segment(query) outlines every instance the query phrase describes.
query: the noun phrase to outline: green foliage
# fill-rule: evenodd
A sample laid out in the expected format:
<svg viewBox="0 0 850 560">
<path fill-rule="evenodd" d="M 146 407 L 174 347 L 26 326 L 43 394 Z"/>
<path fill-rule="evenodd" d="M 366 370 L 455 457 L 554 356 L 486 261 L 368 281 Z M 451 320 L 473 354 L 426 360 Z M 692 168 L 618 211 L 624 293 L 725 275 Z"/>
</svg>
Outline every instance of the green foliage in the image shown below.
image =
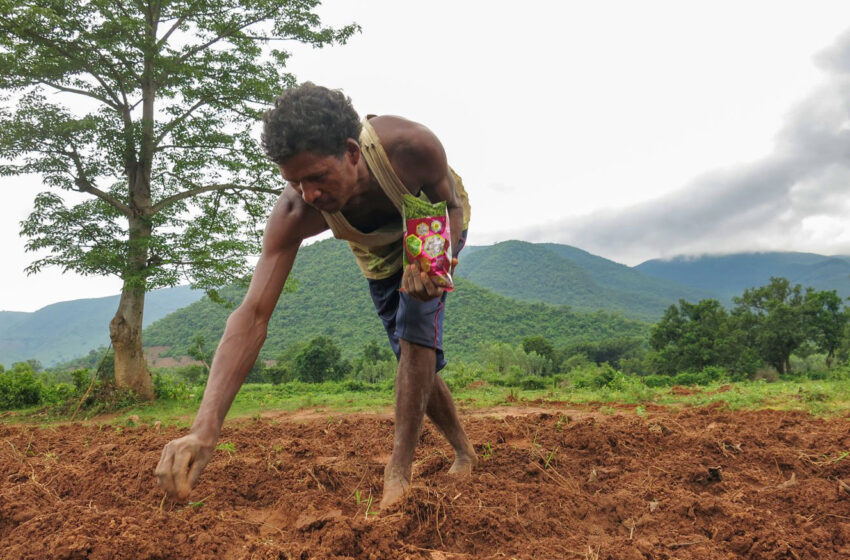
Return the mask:
<svg viewBox="0 0 850 560">
<path fill-rule="evenodd" d="M 790 355 L 804 343 L 807 337 L 807 329 L 802 288 L 799 284 L 792 286 L 786 278 L 771 278 L 770 284 L 757 288 L 745 290 L 741 296 L 733 299 L 737 305 L 734 312 L 747 334 L 749 346 L 756 349 L 764 361 L 773 367 L 781 374 L 790 370 Z"/>
<path fill-rule="evenodd" d="M 350 364 L 341 358 L 341 352 L 333 340 L 325 336 L 319 336 L 310 341 L 304 349 L 295 356 L 294 365 L 297 378 L 305 382 L 318 383 L 325 381 L 342 379 L 350 369 Z"/>
<path fill-rule="evenodd" d="M 816 291 L 808 288 L 805 295 L 804 308 L 804 315 L 809 337 L 818 351 L 826 354 L 826 367 L 831 366 L 835 354 L 841 347 L 850 316 L 850 312 L 842 306 L 842 300 L 836 291 Z"/>
<path fill-rule="evenodd" d="M 669 387 L 677 385 L 683 386 L 706 385 L 721 383 L 739 382 L 745 380 L 746 376 L 739 373 L 731 373 L 724 368 L 713 366 L 708 366 L 697 372 L 686 371 L 678 373 L 674 375 L 650 375 L 642 377 L 642 381 L 649 387 Z"/>
<path fill-rule="evenodd" d="M 196 360 L 201 362 L 203 367 L 203 373 L 208 374 L 215 352 L 215 348 L 208 344 L 203 335 L 196 333 L 193 337 L 187 349 L 187 355 Z"/>
<path fill-rule="evenodd" d="M 0 410 L 19 408 L 36 405 L 41 402 L 43 386 L 35 377 L 35 372 L 30 363 L 21 362 L 13 365 L 10 370 L 0 372 Z"/>
<path fill-rule="evenodd" d="M 246 273 L 244 254 L 258 251 L 257 221 L 265 216 L 279 184 L 275 169 L 263 159 L 253 129 L 261 113 L 284 85 L 294 83 L 294 78 L 282 71 L 289 54 L 272 46 L 274 41 L 293 40 L 318 47 L 346 41 L 358 28 L 355 24 L 336 29 L 322 26 L 313 10 L 318 2 L 282 1 L 204 0 L 192 3 L 130 3 L 117 8 L 110 2 L 37 0 L 26 4 L 0 3 L 0 89 L 18 93 L 17 107 L 0 112 L 0 152 L 9 163 L 0 168 L 2 175 L 38 173 L 49 187 L 90 194 L 93 198 L 70 207 L 53 191 L 37 195 L 34 211 L 23 227 L 30 250 L 47 250 L 47 254 L 31 265 L 31 272 L 53 264 L 85 274 L 114 274 L 140 287 L 172 285 L 186 276 L 207 287 L 237 280 Z M 68 98 L 84 98 L 89 108 L 82 112 L 69 110 Z"/>
<path fill-rule="evenodd" d="M 187 400 L 191 391 L 191 387 L 169 375 L 154 374 L 153 378 L 154 390 L 157 399 L 176 400 Z"/>
<path fill-rule="evenodd" d="M 555 358 L 555 350 L 551 343 L 544 336 L 533 336 L 525 338 L 522 342 L 523 351 L 528 354 L 533 352 L 549 360 L 554 362 Z"/>
<path fill-rule="evenodd" d="M 203 380 L 205 382 L 208 371 L 206 367 L 201 365 L 188 365 L 176 368 L 175 373 L 186 381 L 190 386 L 194 386 Z"/>
<path fill-rule="evenodd" d="M 708 366 L 720 366 L 731 370 L 753 372 L 758 363 L 753 356 L 753 350 L 747 344 L 746 332 L 737 316 L 733 318 L 718 301 L 709 299 L 694 304 L 681 300 L 678 306 L 670 306 L 659 323 L 654 326 L 649 337 L 649 344 L 656 352 L 654 358 L 657 371 L 664 374 L 671 375 L 684 370 L 699 370 Z"/>
<path fill-rule="evenodd" d="M 323 26 L 314 11 L 318 0 L 199 0 L 191 2 L 84 0 L 35 0 L 25 3 L 0 1 L 0 176 L 36 174 L 50 190 L 36 194 L 33 211 L 20 227 L 28 249 L 40 255 L 26 270 L 32 274 L 52 265 L 84 275 L 113 275 L 123 280 L 122 301 L 117 310 L 126 327 L 112 334 L 123 339 L 119 349 L 141 347 L 142 314 L 127 309 L 142 309 L 146 290 L 187 281 L 214 294 L 215 287 L 243 282 L 250 271 L 246 255 L 260 253 L 263 222 L 281 189 L 279 174 L 263 155 L 254 131 L 264 111 L 282 87 L 296 83 L 294 77 L 282 71 L 289 53 L 275 47 L 279 41 L 296 41 L 317 47 L 345 41 L 359 29 L 355 24 L 336 29 Z M 116 377 L 151 398 L 144 367 L 138 354 L 125 349 L 129 375 Z M 61 191 L 89 194 L 88 199 L 68 205 Z M 74 110 L 68 98 L 78 100 Z"/>
<path fill-rule="evenodd" d="M 596 341 L 582 341 L 571 344 L 562 350 L 559 362 L 564 363 L 576 356 L 581 356 L 597 364 L 607 363 L 615 367 L 619 368 L 625 360 L 638 360 L 642 358 L 645 352 L 645 339 L 641 337 L 622 337 Z"/>
<path fill-rule="evenodd" d="M 608 364 L 596 365 L 592 363 L 586 366 L 574 369 L 569 373 L 567 378 L 570 385 L 579 389 L 585 388 L 598 389 L 606 386 L 614 380 L 618 372 Z"/>
<path fill-rule="evenodd" d="M 278 362 L 264 367 L 264 376 L 268 381 L 274 385 L 278 385 L 283 382 L 291 380 L 292 375 L 290 366 L 283 362 Z"/>
</svg>

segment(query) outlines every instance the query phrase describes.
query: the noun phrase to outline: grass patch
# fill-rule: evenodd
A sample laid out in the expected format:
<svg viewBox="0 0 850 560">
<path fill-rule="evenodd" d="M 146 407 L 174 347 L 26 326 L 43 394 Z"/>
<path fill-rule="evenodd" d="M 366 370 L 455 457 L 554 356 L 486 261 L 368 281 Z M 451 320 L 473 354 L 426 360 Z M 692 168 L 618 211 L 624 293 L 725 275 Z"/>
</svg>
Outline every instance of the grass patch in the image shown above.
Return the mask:
<svg viewBox="0 0 850 560">
<path fill-rule="evenodd" d="M 750 381 L 687 387 L 647 387 L 639 378 L 619 375 L 603 387 L 574 387 L 562 382 L 540 389 L 533 389 L 474 383 L 454 388 L 453 394 L 460 407 L 470 410 L 510 406 L 544 406 L 548 403 L 557 403 L 561 406 L 594 406 L 604 413 L 629 413 L 645 415 L 647 404 L 668 406 L 673 408 L 705 406 L 722 403 L 731 410 L 760 409 L 801 410 L 817 415 L 843 414 L 850 406 L 850 384 L 845 380 Z M 245 384 L 238 394 L 226 419 L 260 417 L 265 413 L 281 411 L 314 410 L 322 413 L 391 412 L 394 400 L 392 383 L 371 383 L 336 381 L 315 384 L 299 382 L 278 384 Z M 136 424 L 151 425 L 158 420 L 167 426 L 189 427 L 200 403 L 204 387 L 195 386 L 179 392 L 175 398 L 161 398 L 154 402 L 133 404 L 105 416 L 81 417 L 77 419 L 126 426 L 131 416 L 138 416 Z M 0 423 L 23 423 L 46 424 L 66 421 L 70 418 L 52 409 L 32 407 L 0 413 Z"/>
</svg>

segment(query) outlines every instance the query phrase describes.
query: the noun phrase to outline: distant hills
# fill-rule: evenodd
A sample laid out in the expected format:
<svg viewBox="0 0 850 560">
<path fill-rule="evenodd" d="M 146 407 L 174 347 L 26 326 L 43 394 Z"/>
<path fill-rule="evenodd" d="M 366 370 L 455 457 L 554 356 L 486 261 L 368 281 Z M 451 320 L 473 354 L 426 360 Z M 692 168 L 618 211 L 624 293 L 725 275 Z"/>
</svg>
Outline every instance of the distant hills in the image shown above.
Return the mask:
<svg viewBox="0 0 850 560">
<path fill-rule="evenodd" d="M 0 311 L 0 364 L 9 365 L 17 361 L 35 358 L 47 366 L 69 360 L 85 354 L 92 349 L 109 344 L 108 324 L 117 310 L 120 295 L 106 297 L 74 300 L 53 304 L 33 312 L 22 312 Z M 204 293 L 192 290 L 187 286 L 152 291 L 146 296 L 144 325 L 149 325 L 168 314 L 199 299 Z"/>
<path fill-rule="evenodd" d="M 766 252 L 762 253 L 741 253 L 722 256 L 679 257 L 667 260 L 656 259 L 647 261 L 634 268 L 648 276 L 678 283 L 711 293 L 724 304 L 731 305 L 733 296 L 738 296 L 746 289 L 768 284 L 771 277 L 785 277 L 792 283 L 823 290 L 835 290 L 844 298 L 850 297 L 850 256 L 823 256 L 810 253 Z"/>
<path fill-rule="evenodd" d="M 458 288 L 447 304 L 446 343 L 451 352 L 471 352 L 482 340 L 518 342 L 526 336 L 542 334 L 558 345 L 575 340 L 641 335 L 667 308 L 681 298 L 691 301 L 712 297 L 727 305 L 746 288 L 767 284 L 771 276 L 784 276 L 794 283 L 836 291 L 843 297 L 850 297 L 850 256 L 830 257 L 807 253 L 744 253 L 722 256 L 680 257 L 667 260 L 650 260 L 632 268 L 566 245 L 509 241 L 489 246 L 465 247 L 457 273 Z M 366 282 L 359 273 L 346 243 L 328 239 L 301 249 L 292 275 L 299 285 L 296 292 L 283 295 L 274 314 L 263 356 L 273 358 L 293 343 L 324 333 L 340 342 L 349 356 L 373 337 L 383 342 L 385 335 L 371 303 Z M 108 343 L 108 324 L 118 306 L 118 296 L 60 302 L 32 313 L 0 312 L 0 365 L 37 357 L 46 366 L 72 359 Z M 179 355 L 195 334 L 202 334 L 209 345 L 216 345 L 231 310 L 201 298 L 202 294 L 184 287 L 153 291 L 147 295 L 145 318 L 145 346 L 172 346 L 172 353 Z M 221 292 L 236 306 L 245 292 L 230 287 Z"/>
<path fill-rule="evenodd" d="M 370 339 L 378 339 L 383 345 L 386 336 L 369 295 L 367 283 L 360 273 L 346 243 L 331 239 L 302 248 L 291 274 L 298 284 L 297 290 L 282 296 L 272 317 L 261 357 L 274 358 L 292 345 L 322 334 L 332 337 L 349 357 L 355 356 Z M 445 344 L 449 358 L 475 351 L 482 342 L 499 341 L 516 343 L 528 336 L 543 335 L 559 346 L 578 340 L 600 340 L 615 337 L 644 335 L 649 325 L 609 313 L 577 313 L 567 307 L 517 301 L 497 294 L 464 279 L 458 279 L 456 291 L 450 295 L 446 308 Z M 214 345 L 221 336 L 229 310 L 205 298 L 160 320 L 145 331 L 145 344 L 155 346 L 172 346 L 178 354 L 189 344 L 196 333 Z M 236 304 L 243 298 L 244 290 L 229 289 L 222 293 Z"/>
<path fill-rule="evenodd" d="M 504 296 L 524 301 L 535 301 L 558 305 L 567 305 L 575 311 L 593 311 L 602 310 L 620 313 L 627 317 L 645 321 L 656 321 L 668 306 L 679 299 L 696 300 L 711 296 L 711 292 L 664 279 L 654 278 L 634 269 L 567 245 L 551 244 L 535 244 L 519 241 L 508 241 L 485 247 L 470 247 L 461 252 L 457 275 Z"/>
</svg>

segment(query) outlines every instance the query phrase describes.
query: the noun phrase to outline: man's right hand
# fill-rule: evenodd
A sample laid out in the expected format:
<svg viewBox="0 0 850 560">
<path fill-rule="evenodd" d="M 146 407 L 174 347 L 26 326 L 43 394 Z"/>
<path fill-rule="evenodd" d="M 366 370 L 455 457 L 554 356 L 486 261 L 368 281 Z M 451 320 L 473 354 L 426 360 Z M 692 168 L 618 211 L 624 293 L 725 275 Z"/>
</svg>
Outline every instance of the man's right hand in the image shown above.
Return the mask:
<svg viewBox="0 0 850 560">
<path fill-rule="evenodd" d="M 169 442 L 164 448 L 156 472 L 159 486 L 173 499 L 183 500 L 187 498 L 197 482 L 201 473 L 211 458 L 214 450 L 215 440 L 205 440 L 195 434 L 191 434 Z"/>
</svg>

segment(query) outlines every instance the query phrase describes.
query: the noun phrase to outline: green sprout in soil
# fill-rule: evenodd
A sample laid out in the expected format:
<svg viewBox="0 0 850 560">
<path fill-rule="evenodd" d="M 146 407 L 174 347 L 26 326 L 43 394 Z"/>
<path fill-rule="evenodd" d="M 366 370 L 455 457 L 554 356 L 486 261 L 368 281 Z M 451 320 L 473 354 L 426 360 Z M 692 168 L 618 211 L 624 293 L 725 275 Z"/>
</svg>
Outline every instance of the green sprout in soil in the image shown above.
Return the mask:
<svg viewBox="0 0 850 560">
<path fill-rule="evenodd" d="M 548 469 L 550 464 L 556 453 L 558 449 L 558 446 L 555 446 L 549 454 L 546 459 L 544 464 L 544 468 Z"/>
<path fill-rule="evenodd" d="M 197 501 L 193 502 L 189 502 L 184 509 L 192 508 L 195 512 L 205 505 L 206 500 L 207 500 L 214 496 L 214 494 L 211 494 Z"/>
<path fill-rule="evenodd" d="M 230 442 L 222 442 L 215 447 L 216 450 L 222 450 L 227 452 L 232 457 L 236 452 L 234 443 Z"/>
<path fill-rule="evenodd" d="M 563 428 L 562 424 L 568 424 L 569 422 L 569 418 L 562 414 L 558 414 L 558 419 L 555 426 L 556 430 L 560 432 Z"/>
<path fill-rule="evenodd" d="M 492 445 L 488 442 L 486 442 L 483 447 L 483 454 L 482 456 L 484 460 L 488 459 L 492 456 L 493 452 Z"/>
<path fill-rule="evenodd" d="M 377 512 L 373 511 L 371 508 L 373 501 L 373 497 L 370 490 L 369 497 L 366 499 L 364 499 L 359 490 L 355 490 L 355 501 L 358 506 L 364 503 L 366 504 L 365 510 L 365 516 L 367 520 L 370 515 L 377 516 Z"/>
</svg>

